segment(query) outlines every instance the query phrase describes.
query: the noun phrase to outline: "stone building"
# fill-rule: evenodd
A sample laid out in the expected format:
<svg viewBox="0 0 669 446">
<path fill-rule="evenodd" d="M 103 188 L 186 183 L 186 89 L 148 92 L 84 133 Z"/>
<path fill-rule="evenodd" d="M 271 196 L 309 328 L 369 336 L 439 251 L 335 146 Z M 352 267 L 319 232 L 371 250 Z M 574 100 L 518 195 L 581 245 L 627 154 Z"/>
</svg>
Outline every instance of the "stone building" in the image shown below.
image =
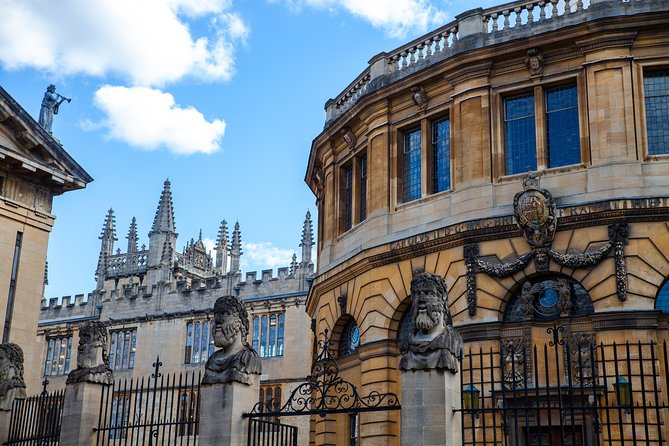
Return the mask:
<svg viewBox="0 0 669 446">
<path fill-rule="evenodd" d="M 148 236 L 149 246 L 138 246 L 138 228 L 135 218 L 130 223 L 124 252 L 115 244 L 118 240 L 114 212 L 110 209 L 105 218 L 100 238 L 101 246 L 95 274 L 97 285 L 94 291 L 88 294 L 49 299 L 42 302 L 38 334 L 45 344 L 40 359 L 42 374 L 49 378 L 49 389 L 64 387 L 68 372 L 76 365 L 77 327 L 85 321 L 98 320 L 105 322 L 109 332 L 109 360 L 116 379 L 150 376 L 158 355 L 162 364 L 161 373 L 200 371 L 214 348 L 211 328 L 214 302 L 223 295 L 236 295 L 244 301 L 249 312 L 250 326 L 248 341 L 260 355 L 262 361 L 261 394 L 263 399 L 281 398 L 307 375 L 311 360 L 311 350 L 303 347 L 311 344 L 312 334 L 310 321 L 304 309 L 307 295 L 314 276 L 312 223 L 310 213 L 306 214 L 300 243 L 301 255 L 299 262 L 295 253 L 290 265 L 274 271 L 248 272 L 243 277 L 240 267 L 242 244 L 240 225 L 236 222 L 231 233 L 225 220 L 221 222 L 213 254 L 206 249 L 201 236 L 186 242 L 182 252 L 177 251 L 177 238 L 170 182 L 166 180 Z M 302 438 L 308 438 L 308 420 L 301 420 Z"/>
<path fill-rule="evenodd" d="M 51 210 L 53 197 L 70 191 L 84 188 L 93 178 L 66 152 L 61 143 L 35 121 L 4 89 L 0 87 L 0 317 L 3 325 L 2 342 L 12 342 L 21 345 L 26 363 L 35 364 L 42 361 L 42 344 L 36 341 L 36 330 L 46 274 L 46 258 L 49 235 L 56 219 Z M 41 380 L 38 373 L 25 375 L 29 391 L 37 391 Z"/>
<path fill-rule="evenodd" d="M 465 420 L 465 443 L 535 444 L 537 427 L 552 439 L 557 425 L 566 423 L 574 444 L 619 444 L 624 440 L 663 444 L 666 408 L 649 411 L 631 408 L 666 398 L 666 362 L 659 360 L 669 327 L 669 38 L 669 2 L 659 0 L 514 1 L 501 6 L 467 11 L 451 22 L 392 51 L 374 55 L 366 69 L 334 99 L 327 100 L 325 129 L 312 142 L 305 180 L 317 198 L 318 270 L 306 306 L 319 334 L 329 328 L 338 347 L 340 372 L 364 393 L 375 390 L 401 394 L 400 343 L 409 335 L 410 281 L 417 270 L 435 273 L 445 278 L 452 321 L 465 342 L 461 392 L 476 396 L 480 407 L 494 408 Z M 356 444 L 373 445 L 400 444 L 400 415 L 398 411 L 335 415 L 314 421 L 312 444 Z M 557 395 L 566 378 L 554 381 L 555 371 L 569 375 L 570 393 L 576 381 L 593 393 L 590 404 L 618 401 L 615 414 L 595 409 L 587 416 L 556 417 Z M 523 402 L 536 409 L 521 420 L 503 409 Z M 530 388 L 544 399 L 524 391 L 525 403 L 516 397 L 517 390 Z M 542 357 L 543 346 L 556 349 L 556 359 Z M 634 342 L 625 352 L 612 345 Z M 531 346 L 538 346 L 539 357 L 533 356 Z"/>
</svg>

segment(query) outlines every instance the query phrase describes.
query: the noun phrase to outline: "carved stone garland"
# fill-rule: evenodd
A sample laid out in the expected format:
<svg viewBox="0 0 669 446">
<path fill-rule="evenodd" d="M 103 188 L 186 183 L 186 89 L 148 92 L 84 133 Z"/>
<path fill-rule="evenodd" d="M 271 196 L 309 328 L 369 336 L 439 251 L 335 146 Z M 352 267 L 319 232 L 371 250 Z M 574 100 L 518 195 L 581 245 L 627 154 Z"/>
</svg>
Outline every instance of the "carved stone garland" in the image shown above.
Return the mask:
<svg viewBox="0 0 669 446">
<path fill-rule="evenodd" d="M 517 193 L 514 198 L 514 215 L 517 223 L 532 250 L 513 261 L 505 263 L 491 263 L 479 258 L 479 248 L 477 243 L 464 245 L 464 255 L 467 277 L 467 296 L 469 315 L 474 317 L 477 308 L 476 295 L 476 272 L 482 272 L 497 278 L 504 278 L 523 270 L 530 261 L 534 259 L 537 271 L 547 271 L 551 260 L 560 265 L 575 269 L 591 267 L 601 262 L 613 249 L 615 258 L 617 293 L 620 302 L 627 299 L 627 274 L 624 247 L 628 242 L 629 228 L 626 222 L 608 225 L 609 242 L 595 251 L 576 254 L 559 253 L 551 248 L 557 227 L 556 208 L 552 195 L 548 190 L 539 188 L 539 175 L 531 173 L 523 181 L 524 191 Z"/>
</svg>

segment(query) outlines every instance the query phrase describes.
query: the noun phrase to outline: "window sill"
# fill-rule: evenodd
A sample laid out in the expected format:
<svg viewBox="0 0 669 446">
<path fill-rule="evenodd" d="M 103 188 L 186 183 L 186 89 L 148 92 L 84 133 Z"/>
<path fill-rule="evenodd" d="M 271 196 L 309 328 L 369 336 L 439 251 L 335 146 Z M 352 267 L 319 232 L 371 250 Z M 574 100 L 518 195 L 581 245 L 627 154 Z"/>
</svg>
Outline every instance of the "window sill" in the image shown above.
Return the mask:
<svg viewBox="0 0 669 446">
<path fill-rule="evenodd" d="M 416 205 L 423 204 L 446 197 L 450 196 L 454 191 L 452 188 L 447 190 L 441 191 L 424 196 L 408 202 L 397 203 L 395 207 L 395 211 L 399 211 L 410 208 Z"/>
<path fill-rule="evenodd" d="M 542 175 L 562 174 L 586 170 L 587 168 L 583 163 L 570 165 L 543 169 L 524 172 L 511 175 L 505 175 L 498 178 L 497 183 L 503 183 L 512 182 L 520 180 L 526 177 L 530 172 L 534 173 L 538 173 Z"/>
<path fill-rule="evenodd" d="M 669 153 L 665 153 L 667 154 L 659 154 L 649 155 L 647 156 L 645 161 L 653 162 L 662 161 L 669 161 Z"/>
</svg>

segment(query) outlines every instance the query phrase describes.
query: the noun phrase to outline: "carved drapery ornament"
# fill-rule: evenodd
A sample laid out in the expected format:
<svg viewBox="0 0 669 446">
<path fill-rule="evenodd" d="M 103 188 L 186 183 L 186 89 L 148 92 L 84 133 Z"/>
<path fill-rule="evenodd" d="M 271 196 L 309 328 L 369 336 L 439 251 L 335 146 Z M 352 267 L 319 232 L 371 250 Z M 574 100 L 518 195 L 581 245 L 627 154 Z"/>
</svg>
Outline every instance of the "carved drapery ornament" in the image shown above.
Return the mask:
<svg viewBox="0 0 669 446">
<path fill-rule="evenodd" d="M 503 373 L 503 384 L 504 388 L 510 390 L 519 389 L 523 389 L 531 386 L 533 373 L 532 372 L 533 363 L 532 358 L 531 333 L 529 329 L 525 329 L 522 337 L 502 339 L 501 344 L 502 367 Z"/>
<path fill-rule="evenodd" d="M 597 366 L 595 340 L 594 334 L 586 333 L 573 333 L 568 331 L 565 335 L 566 340 L 565 344 L 564 365 L 565 370 L 570 370 L 572 375 L 565 373 L 566 379 L 571 376 L 572 382 L 572 386 L 577 387 L 582 385 L 587 387 L 596 383 L 597 373 Z"/>
<path fill-rule="evenodd" d="M 550 260 L 562 266 L 575 269 L 595 266 L 606 258 L 612 250 L 614 251 L 616 272 L 617 292 L 619 300 L 625 301 L 627 293 L 627 274 L 624 247 L 628 242 L 629 228 L 626 222 L 609 225 L 608 229 L 609 241 L 603 246 L 593 251 L 574 254 L 561 253 L 551 248 L 557 227 L 556 209 L 552 194 L 548 191 L 539 187 L 539 176 L 531 172 L 523 181 L 524 191 L 516 194 L 514 198 L 514 214 L 517 223 L 532 250 L 509 262 L 491 263 L 480 258 L 478 244 L 466 244 L 463 251 L 467 277 L 467 295 L 469 314 L 473 317 L 476 313 L 476 272 L 482 272 L 497 278 L 504 278 L 523 270 L 533 258 L 537 271 L 548 271 Z"/>
</svg>

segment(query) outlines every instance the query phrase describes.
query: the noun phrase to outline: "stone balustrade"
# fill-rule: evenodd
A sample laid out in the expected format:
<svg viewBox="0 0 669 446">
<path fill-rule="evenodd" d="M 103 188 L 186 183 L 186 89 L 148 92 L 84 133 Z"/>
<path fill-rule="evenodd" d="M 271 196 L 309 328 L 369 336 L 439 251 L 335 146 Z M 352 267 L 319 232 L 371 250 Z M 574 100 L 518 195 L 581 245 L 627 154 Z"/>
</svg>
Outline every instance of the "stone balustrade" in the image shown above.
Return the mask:
<svg viewBox="0 0 669 446">
<path fill-rule="evenodd" d="M 540 0 L 538 1 L 516 1 L 484 10 L 482 15 L 483 27 L 483 33 L 493 33 L 508 30 L 526 25 L 553 19 L 559 16 L 580 13 L 588 9 L 590 5 L 590 0 Z"/>
<path fill-rule="evenodd" d="M 486 9 L 479 8 L 471 10 L 457 16 L 455 20 L 412 41 L 388 53 L 383 52 L 371 59 L 367 68 L 334 99 L 328 100 L 325 105 L 326 115 L 326 127 L 348 110 L 361 98 L 369 93 L 461 52 L 515 39 L 523 38 L 542 33 L 546 25 L 546 31 L 553 30 L 555 26 L 568 26 L 609 16 L 632 14 L 645 11 L 648 7 L 649 0 L 517 0 Z M 595 5 L 599 7 L 599 11 L 593 13 Z M 467 44 L 462 44 L 462 40 L 467 40 Z"/>
</svg>

